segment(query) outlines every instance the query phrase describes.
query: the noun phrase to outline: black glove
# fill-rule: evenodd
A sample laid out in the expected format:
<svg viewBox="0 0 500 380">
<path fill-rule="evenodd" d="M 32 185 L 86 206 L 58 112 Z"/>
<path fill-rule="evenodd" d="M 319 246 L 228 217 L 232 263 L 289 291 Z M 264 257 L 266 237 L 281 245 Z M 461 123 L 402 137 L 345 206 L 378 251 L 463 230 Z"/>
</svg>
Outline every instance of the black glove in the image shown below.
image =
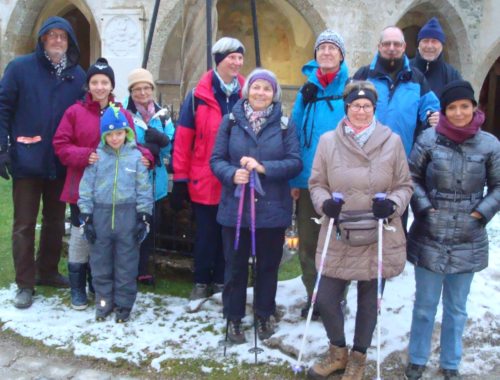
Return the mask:
<svg viewBox="0 0 500 380">
<path fill-rule="evenodd" d="M 166 147 L 169 143 L 170 141 L 168 137 L 163 133 L 154 128 L 150 127 L 145 131 L 145 139 L 146 143 L 152 143 L 156 144 L 161 148 Z"/>
<path fill-rule="evenodd" d="M 336 200 L 330 199 L 326 199 L 322 205 L 322 209 L 325 215 L 336 220 L 337 220 L 341 211 L 342 207 L 342 206 L 345 202 L 341 199 Z"/>
<path fill-rule="evenodd" d="M 172 191 L 169 198 L 171 207 L 174 211 L 178 211 L 184 208 L 184 200 L 189 200 L 188 187 L 187 182 L 174 182 Z"/>
<path fill-rule="evenodd" d="M 81 213 L 80 215 L 80 219 L 82 223 L 80 227 L 81 228 L 83 228 L 83 232 L 86 239 L 90 244 L 94 244 L 96 240 L 96 232 L 93 224 L 92 215 L 90 214 Z"/>
<path fill-rule="evenodd" d="M 385 219 L 392 215 L 395 212 L 396 208 L 396 204 L 392 201 L 388 199 L 380 199 L 374 198 L 373 201 L 372 210 L 375 217 L 375 218 L 380 219 Z"/>
<path fill-rule="evenodd" d="M 9 153 L 7 149 L 0 148 L 0 176 L 7 180 L 10 180 L 9 173 L 11 173 L 11 166 L 10 157 Z"/>
<path fill-rule="evenodd" d="M 154 157 L 155 165 L 159 167 L 162 163 L 161 164 L 161 159 L 159 154 L 160 152 L 160 148 L 157 144 L 153 143 L 144 143 L 143 146 L 149 150 L 153 156 Z"/>
<path fill-rule="evenodd" d="M 138 213 L 137 216 L 137 222 L 135 230 L 136 236 L 136 240 L 138 244 L 142 243 L 144 241 L 150 230 L 151 219 L 151 215 L 144 213 Z"/>
</svg>

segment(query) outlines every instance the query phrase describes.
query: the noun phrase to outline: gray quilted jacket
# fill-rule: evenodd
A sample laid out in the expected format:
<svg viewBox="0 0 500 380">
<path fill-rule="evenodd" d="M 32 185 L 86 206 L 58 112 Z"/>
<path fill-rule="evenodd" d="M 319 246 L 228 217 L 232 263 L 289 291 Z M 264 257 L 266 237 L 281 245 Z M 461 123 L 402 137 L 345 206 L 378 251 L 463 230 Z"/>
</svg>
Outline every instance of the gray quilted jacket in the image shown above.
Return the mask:
<svg viewBox="0 0 500 380">
<path fill-rule="evenodd" d="M 409 161 L 410 169 L 415 186 L 415 191 L 411 203 L 416 218 L 410 230 L 408 240 L 408 260 L 416 265 L 438 273 L 448 274 L 478 272 L 488 266 L 488 238 L 485 226 L 500 209 L 500 143 L 496 137 L 488 133 L 481 131 L 460 145 L 437 133 L 433 128 L 427 130 L 420 135 L 411 153 Z M 474 211 L 479 212 L 483 217 L 480 221 L 469 215 Z M 429 212 L 429 208 L 435 208 L 436 212 Z M 486 186 L 487 192 L 483 194 Z"/>
</svg>

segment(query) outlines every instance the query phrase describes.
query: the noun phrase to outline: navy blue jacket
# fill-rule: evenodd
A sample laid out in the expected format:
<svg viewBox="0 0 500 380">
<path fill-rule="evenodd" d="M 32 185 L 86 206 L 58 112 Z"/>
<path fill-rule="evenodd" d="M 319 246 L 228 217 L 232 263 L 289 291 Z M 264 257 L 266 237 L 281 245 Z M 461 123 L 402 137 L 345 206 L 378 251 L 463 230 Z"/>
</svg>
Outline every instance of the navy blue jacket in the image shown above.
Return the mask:
<svg viewBox="0 0 500 380">
<path fill-rule="evenodd" d="M 38 178 L 51 179 L 64 177 L 65 170 L 55 155 L 52 144 L 52 140 L 59 122 L 67 108 L 83 95 L 83 85 L 85 81 L 85 73 L 78 63 L 80 54 L 75 35 L 71 25 L 65 19 L 58 17 L 50 17 L 42 26 L 38 34 L 38 42 L 35 52 L 15 59 L 8 64 L 0 84 L 0 146 L 3 151 L 9 147 L 12 166 L 12 178 Z M 56 76 L 53 66 L 45 56 L 41 37 L 48 31 L 55 28 L 62 29 L 68 33 L 67 67 L 62 73 L 60 77 Z"/>
<path fill-rule="evenodd" d="M 431 89 L 436 95 L 439 98 L 443 87 L 447 84 L 452 81 L 458 80 L 462 78 L 458 71 L 451 65 L 445 62 L 442 52 L 436 60 L 430 62 L 421 57 L 417 49 L 416 56 L 410 62 L 411 67 L 416 67 L 423 73 Z"/>
<path fill-rule="evenodd" d="M 235 172 L 240 166 L 240 160 L 242 156 L 249 156 L 254 158 L 265 167 L 266 174 L 259 176 L 265 195 L 255 194 L 256 200 L 256 228 L 263 228 L 287 227 L 291 224 L 292 202 L 288 181 L 300 173 L 302 166 L 300 155 L 299 143 L 294 124 L 290 123 L 287 130 L 285 124 L 281 122 L 282 111 L 280 103 L 275 103 L 272 113 L 256 136 L 244 113 L 243 104 L 246 100 L 242 99 L 236 103 L 232 111 L 233 121 L 228 114 L 222 120 L 210 161 L 211 170 L 222 183 L 223 188 L 217 216 L 217 220 L 221 225 L 231 227 L 236 226 L 239 198 L 235 197 L 234 193 L 236 186 L 233 181 Z M 246 186 L 244 209 L 241 226 L 250 227 L 249 186 Z"/>
</svg>

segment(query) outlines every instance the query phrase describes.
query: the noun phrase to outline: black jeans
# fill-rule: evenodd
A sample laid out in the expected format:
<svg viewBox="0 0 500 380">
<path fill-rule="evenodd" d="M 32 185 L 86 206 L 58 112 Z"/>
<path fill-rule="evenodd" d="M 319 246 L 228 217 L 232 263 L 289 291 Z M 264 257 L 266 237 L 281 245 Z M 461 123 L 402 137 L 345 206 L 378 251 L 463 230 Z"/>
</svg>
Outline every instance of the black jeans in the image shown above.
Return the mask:
<svg viewBox="0 0 500 380">
<path fill-rule="evenodd" d="M 194 282 L 205 284 L 215 283 L 222 284 L 224 281 L 224 255 L 222 245 L 221 226 L 216 220 L 218 205 L 205 205 L 192 202 L 192 208 L 195 216 L 196 226 L 196 232 L 194 248 Z"/>
<path fill-rule="evenodd" d="M 235 227 L 223 227 L 222 231 L 226 263 L 225 278 L 225 285 L 223 293 L 224 317 L 234 321 L 245 317 L 246 292 L 248 283 L 249 261 L 251 254 L 251 236 L 249 228 L 241 228 L 238 251 L 234 251 Z M 279 265 L 282 257 L 284 240 L 284 228 L 264 228 L 256 230 L 256 266 L 254 294 L 255 300 L 254 305 L 256 314 L 261 317 L 266 318 L 272 315 L 275 311 L 275 299 L 277 287 Z"/>
<path fill-rule="evenodd" d="M 46 179 L 24 178 L 22 179 L 14 179 L 12 188 L 14 211 L 12 239 L 12 248 L 17 285 L 21 288 L 33 288 L 35 284 L 35 275 L 45 278 L 58 274 L 58 267 L 62 246 L 62 239 L 64 234 L 65 204 L 59 200 L 64 184 L 64 179 L 50 180 Z M 41 200 L 42 204 L 42 221 L 38 251 L 35 258 L 35 228 Z"/>
<path fill-rule="evenodd" d="M 344 317 L 341 306 L 341 302 L 344 298 L 345 287 L 351 282 L 349 281 L 322 276 L 319 287 L 317 301 L 324 326 L 331 344 L 338 346 L 345 346 Z M 354 346 L 362 348 L 366 350 L 371 344 L 372 337 L 377 321 L 377 278 L 369 281 L 357 281 L 357 308 L 354 339 Z M 385 279 L 382 282 L 382 289 L 385 284 Z"/>
</svg>

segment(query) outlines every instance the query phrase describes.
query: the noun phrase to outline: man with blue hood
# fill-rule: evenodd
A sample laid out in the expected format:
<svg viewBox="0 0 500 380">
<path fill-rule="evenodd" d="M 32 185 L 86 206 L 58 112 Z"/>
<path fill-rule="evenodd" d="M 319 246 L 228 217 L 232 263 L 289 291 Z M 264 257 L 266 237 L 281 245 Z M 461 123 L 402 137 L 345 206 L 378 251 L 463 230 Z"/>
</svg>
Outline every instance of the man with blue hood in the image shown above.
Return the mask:
<svg viewBox="0 0 500 380">
<path fill-rule="evenodd" d="M 305 64 L 301 71 L 307 78 L 306 82 L 298 92 L 292 113 L 291 120 L 295 124 L 300 144 L 301 158 L 303 162 L 303 169 L 299 175 L 290 181 L 292 197 L 297 203 L 298 216 L 299 255 L 302 272 L 302 279 L 308 295 L 308 302 L 301 311 L 301 317 L 306 318 L 309 309 L 316 276 L 315 256 L 320 226 L 312 221 L 313 217 L 319 218 L 313 207 L 308 187 L 308 183 L 315 153 L 321 135 L 328 131 L 334 130 L 344 115 L 344 104 L 342 96 L 346 81 L 348 77 L 348 70 L 345 60 L 345 45 L 342 36 L 333 30 L 327 29 L 318 36 L 314 48 L 314 59 Z M 319 315 L 318 311 L 314 310 L 313 319 L 318 319 Z"/>
<path fill-rule="evenodd" d="M 85 81 L 85 73 L 78 64 L 80 53 L 74 32 L 69 22 L 61 17 L 50 17 L 44 23 L 38 33 L 38 43 L 33 53 L 16 58 L 8 64 L 0 83 L 0 175 L 7 180 L 12 176 L 13 182 L 12 186 L 14 211 L 12 241 L 12 249 L 18 289 L 13 303 L 18 309 L 31 307 L 35 284 L 58 287 L 69 287 L 68 279 L 59 274 L 58 269 L 64 231 L 65 204 L 59 200 L 64 181 L 65 172 L 64 168 L 55 156 L 52 145 L 52 139 L 64 111 L 82 95 Z M 41 200 L 43 201 L 41 230 L 39 246 L 35 260 L 35 228 Z"/>
</svg>

